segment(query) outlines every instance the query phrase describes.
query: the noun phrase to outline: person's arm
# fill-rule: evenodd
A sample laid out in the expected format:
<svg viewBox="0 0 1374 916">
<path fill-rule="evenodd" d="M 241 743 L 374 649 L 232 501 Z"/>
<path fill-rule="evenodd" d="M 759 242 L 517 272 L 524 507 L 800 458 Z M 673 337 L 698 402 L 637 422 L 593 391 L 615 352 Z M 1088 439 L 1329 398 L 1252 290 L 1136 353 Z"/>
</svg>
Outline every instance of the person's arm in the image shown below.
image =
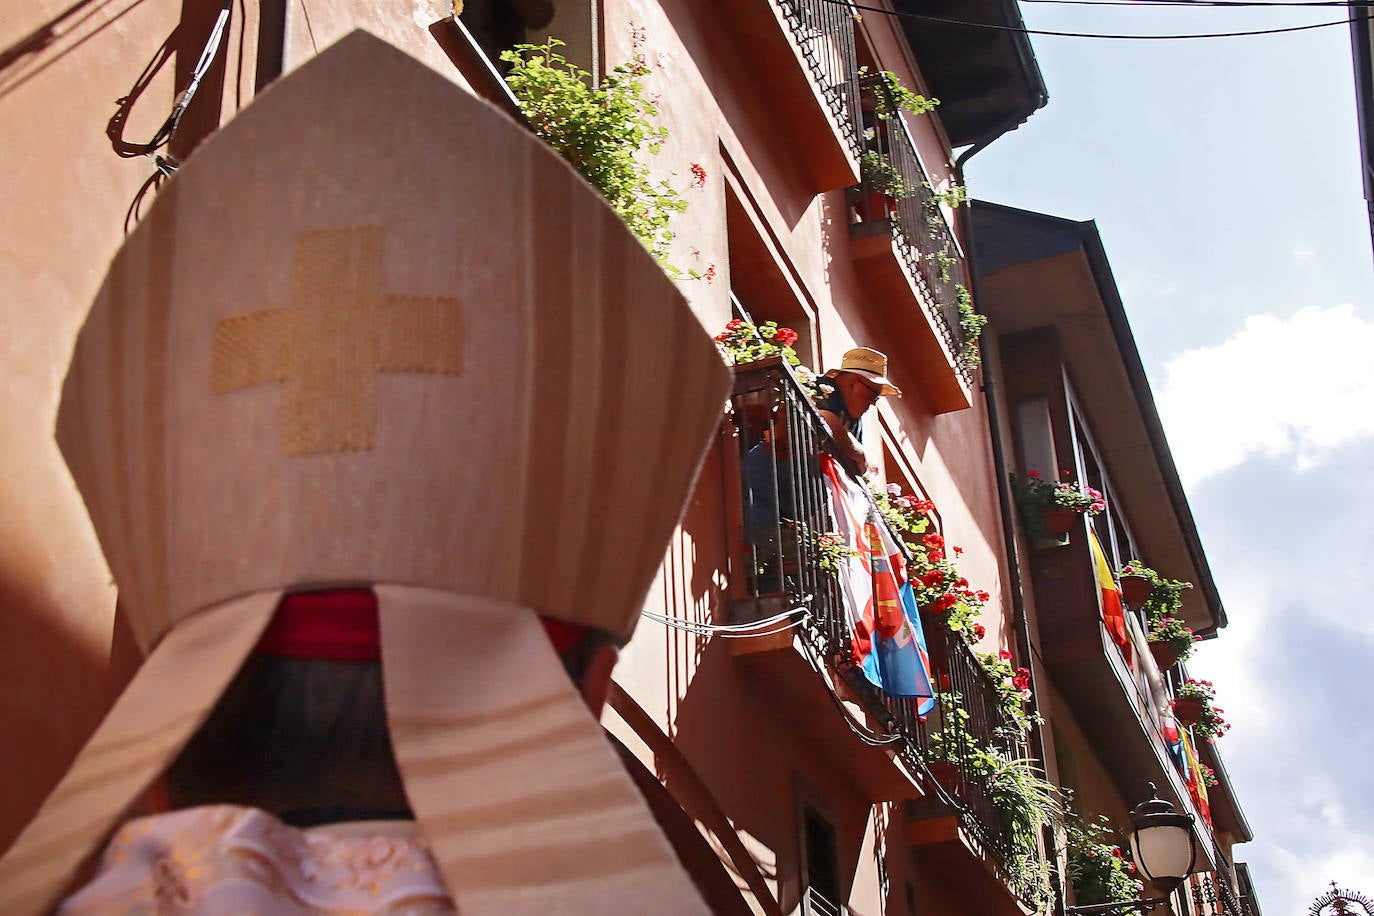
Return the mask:
<svg viewBox="0 0 1374 916">
<path fill-rule="evenodd" d="M 846 429 L 840 417 L 832 411 L 820 408 L 819 413 L 826 422 L 836 446 L 838 456 L 843 467 L 855 476 L 863 474 L 867 468 L 867 457 L 862 444 L 855 436 Z"/>
</svg>

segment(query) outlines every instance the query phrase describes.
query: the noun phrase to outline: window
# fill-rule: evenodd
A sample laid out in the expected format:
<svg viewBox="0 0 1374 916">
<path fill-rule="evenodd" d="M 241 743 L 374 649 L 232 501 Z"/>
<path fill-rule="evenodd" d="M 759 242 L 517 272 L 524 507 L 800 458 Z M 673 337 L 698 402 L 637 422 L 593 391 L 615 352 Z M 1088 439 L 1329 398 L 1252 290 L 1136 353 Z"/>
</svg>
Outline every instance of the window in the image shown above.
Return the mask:
<svg viewBox="0 0 1374 916">
<path fill-rule="evenodd" d="M 838 854 L 835 828 L 829 821 L 810 806 L 803 804 L 803 868 L 805 912 L 814 916 L 836 916 L 842 912 L 838 868 Z"/>
</svg>

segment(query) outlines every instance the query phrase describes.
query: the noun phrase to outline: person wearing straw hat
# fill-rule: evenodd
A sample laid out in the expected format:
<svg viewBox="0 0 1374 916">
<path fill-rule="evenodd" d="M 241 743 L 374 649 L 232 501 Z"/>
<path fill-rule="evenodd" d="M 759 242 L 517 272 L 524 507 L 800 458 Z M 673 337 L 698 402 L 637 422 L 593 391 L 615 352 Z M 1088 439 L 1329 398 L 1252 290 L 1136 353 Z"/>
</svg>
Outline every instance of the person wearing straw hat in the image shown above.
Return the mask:
<svg viewBox="0 0 1374 916">
<path fill-rule="evenodd" d="M 605 687 L 613 650 L 628 639 L 718 425 L 730 378 L 709 336 L 665 273 L 609 207 L 554 153 L 499 112 L 380 39 L 355 31 L 274 84 L 203 145 L 171 179 L 114 259 L 73 349 L 55 437 L 85 502 L 145 662 L 0 864 L 0 913 L 461 913 L 465 916 L 630 913 L 706 916 L 706 906 L 585 702 Z M 151 787 L 162 811 L 137 817 Z M 559 657 L 584 656 L 572 682 Z"/>
<path fill-rule="evenodd" d="M 901 390 L 887 379 L 888 360 L 885 354 L 867 347 L 857 347 L 844 352 L 840 368 L 828 370 L 819 381 L 830 389 L 828 401 L 819 411 L 830 430 L 837 446 L 841 463 L 851 474 L 859 475 L 866 472 L 868 465 L 862 441 L 862 421 L 865 414 L 884 396 L 901 397 Z"/>
</svg>

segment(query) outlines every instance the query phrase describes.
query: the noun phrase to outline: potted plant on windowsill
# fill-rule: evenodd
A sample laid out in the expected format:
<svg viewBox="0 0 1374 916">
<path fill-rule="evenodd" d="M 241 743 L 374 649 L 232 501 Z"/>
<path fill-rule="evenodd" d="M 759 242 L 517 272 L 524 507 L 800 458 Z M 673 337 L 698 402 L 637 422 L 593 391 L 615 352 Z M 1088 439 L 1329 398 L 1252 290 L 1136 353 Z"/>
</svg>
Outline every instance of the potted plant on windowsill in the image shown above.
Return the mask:
<svg viewBox="0 0 1374 916">
<path fill-rule="evenodd" d="M 1064 479 L 1057 482 L 1046 480 L 1037 470 L 1030 470 L 1024 478 L 1011 474 L 1011 485 L 1028 532 L 1035 541 L 1060 537 L 1071 532 L 1081 518 L 1095 516 L 1105 510 L 1105 500 L 1102 494 L 1092 487 L 1081 485 L 1069 478 L 1069 472 L 1063 471 Z"/>
<path fill-rule="evenodd" d="M 910 195 L 911 191 L 892 162 L 880 152 L 869 151 L 862 154 L 860 161 L 861 183 L 860 194 L 856 207 L 860 220 L 865 222 L 886 219 L 896 211 L 897 202 Z"/>
<path fill-rule="evenodd" d="M 1208 741 L 1221 736 L 1230 730 L 1230 726 L 1221 715 L 1225 711 L 1215 705 L 1215 689 L 1210 681 L 1189 679 L 1178 690 L 1172 704 L 1174 714 L 1180 723 L 1193 729 L 1196 736 Z"/>
<path fill-rule="evenodd" d="M 1123 603 L 1132 610 L 1139 610 L 1150 597 L 1152 588 L 1152 578 L 1158 574 L 1133 558 L 1118 570 L 1118 580 Z"/>
<path fill-rule="evenodd" d="M 1162 671 L 1188 660 L 1191 655 L 1197 638 L 1191 629 L 1177 618 L 1166 614 L 1151 622 L 1147 635 L 1148 646 L 1151 654 Z"/>
</svg>

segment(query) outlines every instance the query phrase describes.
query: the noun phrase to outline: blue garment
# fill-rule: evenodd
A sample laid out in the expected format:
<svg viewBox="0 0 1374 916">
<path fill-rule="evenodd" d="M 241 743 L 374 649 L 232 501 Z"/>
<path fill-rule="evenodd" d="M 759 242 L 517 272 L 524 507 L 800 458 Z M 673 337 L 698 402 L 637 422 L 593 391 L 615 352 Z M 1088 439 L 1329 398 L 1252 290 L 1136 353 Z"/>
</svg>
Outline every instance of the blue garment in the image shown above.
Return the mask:
<svg viewBox="0 0 1374 916">
<path fill-rule="evenodd" d="M 761 442 L 749 450 L 744 459 L 742 473 L 746 490 L 745 519 L 747 533 L 751 543 L 760 544 L 776 536 L 774 532 L 781 521 L 795 519 L 793 500 L 791 467 L 787 459 L 776 457 L 769 443 Z"/>
</svg>

